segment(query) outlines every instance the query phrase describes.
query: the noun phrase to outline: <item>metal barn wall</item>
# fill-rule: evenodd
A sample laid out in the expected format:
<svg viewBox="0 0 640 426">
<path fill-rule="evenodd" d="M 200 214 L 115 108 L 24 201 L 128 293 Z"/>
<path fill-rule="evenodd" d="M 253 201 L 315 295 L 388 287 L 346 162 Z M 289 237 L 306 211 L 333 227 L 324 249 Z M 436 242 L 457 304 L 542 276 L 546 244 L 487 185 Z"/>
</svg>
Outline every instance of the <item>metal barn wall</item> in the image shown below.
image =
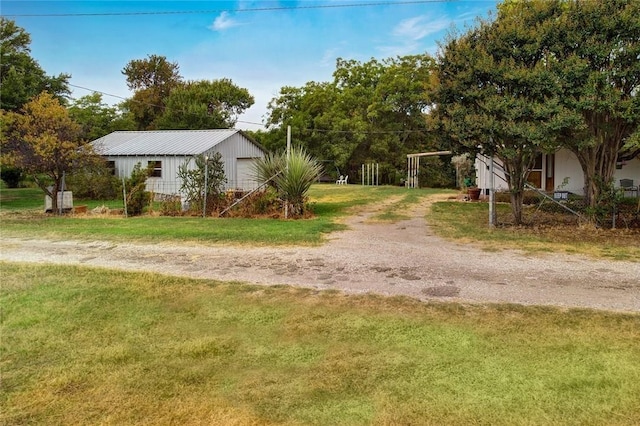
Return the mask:
<svg viewBox="0 0 640 426">
<path fill-rule="evenodd" d="M 178 194 L 182 183 L 177 174 L 179 166 L 193 157 L 182 155 L 173 155 L 169 156 L 155 155 L 153 156 L 108 156 L 106 160 L 115 162 L 116 174 L 119 178 L 129 178 L 137 162 L 141 164 L 142 168 L 146 168 L 149 161 L 162 161 L 162 178 L 149 177 L 147 181 L 147 190 L 160 194 Z M 223 159 L 225 174 L 227 178 L 226 189 L 238 189 L 249 190 L 255 188 L 255 182 L 249 182 L 246 178 L 238 177 L 238 159 L 249 159 L 265 157 L 264 151 L 239 132 L 202 154 L 210 156 L 219 151 Z M 193 159 L 190 163 L 190 168 L 196 167 Z"/>
<path fill-rule="evenodd" d="M 157 193 L 168 194 L 178 194 L 181 184 L 180 180 L 177 175 L 178 167 L 188 159 L 188 156 L 167 156 L 157 155 L 155 156 L 113 156 L 107 157 L 107 160 L 115 162 L 116 174 L 120 179 L 130 177 L 133 170 L 136 164 L 140 163 L 143 169 L 147 167 L 149 161 L 162 161 L 162 177 L 149 177 L 147 180 L 147 190 Z"/>
<path fill-rule="evenodd" d="M 238 173 L 238 159 L 243 159 L 262 158 L 265 154 L 263 150 L 240 133 L 237 133 L 219 144 L 213 149 L 222 155 L 224 162 L 225 172 L 228 181 L 226 185 L 227 189 L 238 189 L 249 190 L 255 188 L 255 183 L 246 181 Z"/>
</svg>

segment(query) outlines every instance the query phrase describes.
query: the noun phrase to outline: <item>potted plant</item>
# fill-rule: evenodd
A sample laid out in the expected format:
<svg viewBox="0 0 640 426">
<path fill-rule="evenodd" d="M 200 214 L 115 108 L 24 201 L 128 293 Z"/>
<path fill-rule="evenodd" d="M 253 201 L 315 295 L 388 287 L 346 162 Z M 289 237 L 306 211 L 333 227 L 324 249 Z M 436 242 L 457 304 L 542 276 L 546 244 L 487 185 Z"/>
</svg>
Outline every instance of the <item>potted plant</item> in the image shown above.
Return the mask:
<svg viewBox="0 0 640 426">
<path fill-rule="evenodd" d="M 473 179 L 471 178 L 465 178 L 468 179 L 467 191 L 467 194 L 470 200 L 479 200 L 481 191 L 481 189 L 476 186 Z M 465 182 L 467 182 L 466 179 Z"/>
</svg>

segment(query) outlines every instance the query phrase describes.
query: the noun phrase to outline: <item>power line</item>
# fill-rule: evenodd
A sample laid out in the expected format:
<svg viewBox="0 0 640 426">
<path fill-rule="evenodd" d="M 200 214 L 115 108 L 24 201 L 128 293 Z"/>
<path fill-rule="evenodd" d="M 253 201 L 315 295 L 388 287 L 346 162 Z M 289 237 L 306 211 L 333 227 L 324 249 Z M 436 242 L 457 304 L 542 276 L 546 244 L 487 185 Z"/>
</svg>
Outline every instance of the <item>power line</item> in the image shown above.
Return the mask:
<svg viewBox="0 0 640 426">
<path fill-rule="evenodd" d="M 281 6 L 254 8 L 238 9 L 223 9 L 203 10 L 181 11 L 160 11 L 138 12 L 107 12 L 85 13 L 53 13 L 31 14 L 13 14 L 3 15 L 7 17 L 78 17 L 109 16 L 129 16 L 152 15 L 169 15 L 192 14 L 215 14 L 223 12 L 231 12 L 235 13 L 248 12 L 264 12 L 294 10 L 325 9 L 352 8 L 361 7 L 390 6 L 435 3 L 445 3 L 459 1 L 457 0 L 413 0 L 409 1 L 387 1 L 363 3 L 329 4 L 322 5 L 294 6 Z"/>
<path fill-rule="evenodd" d="M 326 133 L 351 134 L 397 134 L 420 133 L 426 133 L 429 131 L 426 129 L 398 130 L 361 131 L 353 130 L 339 130 L 325 129 L 307 128 L 299 129 L 299 131 Z"/>
</svg>

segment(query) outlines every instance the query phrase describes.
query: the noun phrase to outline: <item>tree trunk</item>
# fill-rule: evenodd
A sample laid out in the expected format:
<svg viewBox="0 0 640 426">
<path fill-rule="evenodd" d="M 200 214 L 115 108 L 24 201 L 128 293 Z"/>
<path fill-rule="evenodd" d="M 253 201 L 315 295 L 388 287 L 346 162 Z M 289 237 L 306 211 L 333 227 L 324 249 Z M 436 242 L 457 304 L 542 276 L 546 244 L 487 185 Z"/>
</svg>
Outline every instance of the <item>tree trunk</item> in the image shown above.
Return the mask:
<svg viewBox="0 0 640 426">
<path fill-rule="evenodd" d="M 35 175 L 34 180 L 37 186 L 43 191 L 45 195 L 49 196 L 51 199 L 52 212 L 57 213 L 59 209 L 57 197 L 57 194 L 60 189 L 61 179 L 56 178 L 52 186 L 52 190 L 50 190 L 46 183 L 40 180 Z"/>
<path fill-rule="evenodd" d="M 572 149 L 580 164 L 584 175 L 584 188 L 585 202 L 588 207 L 595 207 L 600 199 L 602 190 L 613 181 L 618 154 L 623 144 L 623 136 L 629 132 L 627 123 L 620 119 L 611 119 L 607 114 L 592 114 L 587 117 L 587 121 L 592 130 L 596 145 L 581 149 L 577 147 Z M 604 131 L 599 127 L 603 122 L 607 124 Z"/>
<path fill-rule="evenodd" d="M 511 208 L 514 220 L 514 225 L 522 225 L 523 197 L 523 191 L 521 190 L 519 191 L 511 191 L 510 195 L 511 203 Z"/>
<path fill-rule="evenodd" d="M 511 208 L 515 225 L 521 225 L 522 221 L 524 192 L 524 187 L 535 157 L 535 153 L 527 153 L 521 152 L 514 158 L 500 158 L 504 166 L 505 171 L 507 175 L 507 181 L 510 193 Z"/>
</svg>

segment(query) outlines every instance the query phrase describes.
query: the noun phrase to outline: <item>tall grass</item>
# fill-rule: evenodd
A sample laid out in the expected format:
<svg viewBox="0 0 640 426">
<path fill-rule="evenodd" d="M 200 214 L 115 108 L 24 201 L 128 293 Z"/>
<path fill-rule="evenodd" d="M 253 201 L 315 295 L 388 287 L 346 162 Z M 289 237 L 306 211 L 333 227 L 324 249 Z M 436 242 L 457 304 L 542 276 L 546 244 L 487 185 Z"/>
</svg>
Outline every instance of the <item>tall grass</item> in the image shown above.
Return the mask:
<svg viewBox="0 0 640 426">
<path fill-rule="evenodd" d="M 426 304 L 408 299 L 358 296 L 283 287 L 264 287 L 75 267 L 4 264 L 2 268 L 2 386 L 0 424 L 357 424 L 628 425 L 640 423 L 640 316 L 580 310 L 507 306 L 469 306 L 454 304 Z"/>
</svg>

